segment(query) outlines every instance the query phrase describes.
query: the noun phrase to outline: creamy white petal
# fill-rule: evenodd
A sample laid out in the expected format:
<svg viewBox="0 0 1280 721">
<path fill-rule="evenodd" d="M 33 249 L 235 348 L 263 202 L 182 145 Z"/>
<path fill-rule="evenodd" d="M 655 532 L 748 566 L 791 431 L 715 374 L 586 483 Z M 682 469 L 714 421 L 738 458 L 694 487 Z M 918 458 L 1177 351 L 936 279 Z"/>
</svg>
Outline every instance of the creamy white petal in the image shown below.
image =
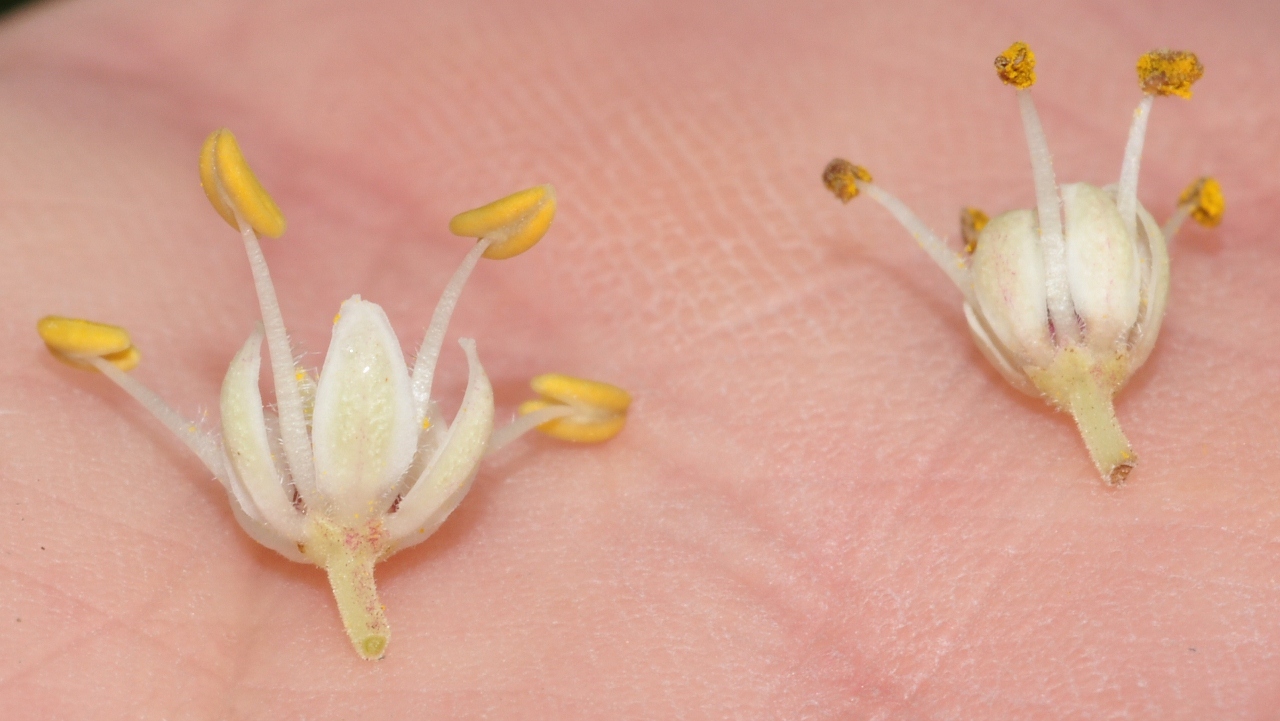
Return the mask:
<svg viewBox="0 0 1280 721">
<path fill-rule="evenodd" d="M 283 536 L 264 522 L 251 517 L 234 501 L 229 504 L 238 523 L 241 527 L 254 541 L 267 548 L 275 551 L 289 560 L 301 563 L 311 563 L 299 549 L 297 542 Z"/>
<path fill-rule="evenodd" d="M 963 303 L 963 310 L 973 338 L 979 349 L 991 364 L 999 371 L 1001 375 L 1017 389 L 1031 396 L 1039 397 L 1040 393 L 1034 387 L 1021 368 L 1013 365 L 1014 360 L 1009 357 L 1008 351 L 992 338 L 982 319 L 969 303 Z"/>
<path fill-rule="evenodd" d="M 1115 349 L 1118 343 L 1127 336 L 1138 315 L 1140 286 L 1138 259 L 1135 238 L 1128 233 L 1112 195 L 1101 189 L 1085 183 L 1061 185 L 1065 219 L 1067 272 L 1074 308 L 1084 324 L 1086 343 L 1097 350 Z"/>
<path fill-rule="evenodd" d="M 477 356 L 473 339 L 462 339 L 460 343 L 467 355 L 469 366 L 469 381 L 462 403 L 445 440 L 439 447 L 419 479 L 402 499 L 397 512 L 388 517 L 386 525 L 397 549 L 407 548 L 425 539 L 442 523 L 466 494 L 484 453 L 493 428 L 494 410 L 492 387 Z"/>
<path fill-rule="evenodd" d="M 1143 284 L 1140 311 L 1131 341 L 1130 362 L 1130 372 L 1134 372 L 1147 360 L 1155 345 L 1165 312 L 1169 287 L 1170 261 L 1165 238 L 1159 225 L 1142 205 L 1138 203 L 1137 210 L 1139 234 L 1149 266 L 1142 269 Z"/>
<path fill-rule="evenodd" d="M 262 519 L 285 537 L 297 542 L 303 538 L 303 517 L 295 508 L 273 455 L 268 437 L 259 385 L 261 358 L 262 331 L 259 327 L 251 336 L 232 361 L 224 378 L 221 393 L 221 415 L 224 446 L 230 465 L 257 508 Z"/>
<path fill-rule="evenodd" d="M 1000 343 L 1007 348 L 1020 365 L 1049 365 L 1054 352 L 1049 328 L 1044 257 L 1033 211 L 1023 209 L 1007 212 L 991 220 L 980 234 L 976 250 L 972 258 L 971 273 L 977 309 Z"/>
<path fill-rule="evenodd" d="M 343 522 L 383 512 L 392 499 L 394 489 L 411 463 L 417 443 L 418 427 L 409 376 L 400 345 L 382 308 L 355 296 L 343 303 L 316 390 L 312 432 L 317 489 L 331 507 L 325 510 Z"/>
</svg>

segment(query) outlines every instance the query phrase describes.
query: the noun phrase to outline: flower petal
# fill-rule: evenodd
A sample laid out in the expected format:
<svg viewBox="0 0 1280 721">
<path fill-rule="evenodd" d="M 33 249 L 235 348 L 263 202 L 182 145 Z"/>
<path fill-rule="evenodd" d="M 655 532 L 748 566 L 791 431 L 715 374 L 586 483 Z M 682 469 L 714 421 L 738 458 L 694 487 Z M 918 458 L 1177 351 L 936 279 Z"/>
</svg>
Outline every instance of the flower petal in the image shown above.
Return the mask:
<svg viewBox="0 0 1280 721">
<path fill-rule="evenodd" d="M 469 382 L 460 408 L 446 438 L 413 486 L 403 497 L 396 512 L 387 518 L 387 529 L 398 550 L 414 545 L 431 535 L 456 507 L 469 489 L 480 461 L 483 457 L 493 428 L 494 409 L 492 387 L 477 356 L 473 339 L 462 339 L 460 343 L 467 355 L 469 366 Z"/>
<path fill-rule="evenodd" d="M 1073 305 L 1083 322 L 1087 344 L 1098 350 L 1114 350 L 1118 342 L 1126 338 L 1138 316 L 1140 283 L 1137 251 L 1134 238 L 1129 236 L 1113 196 L 1101 189 L 1084 182 L 1061 185 L 1065 226 L 1066 254 L 1068 278 Z"/>
<path fill-rule="evenodd" d="M 377 305 L 354 296 L 342 304 L 316 391 L 312 435 L 318 491 L 332 506 L 326 510 L 333 518 L 345 521 L 383 512 L 392 499 L 388 497 L 411 463 L 417 443 L 418 432 L 409 377 L 400 345 L 383 310 Z"/>
<path fill-rule="evenodd" d="M 303 539 L 303 517 L 294 507 L 269 443 L 259 385 L 263 331 L 258 327 L 232 361 L 223 382 L 221 393 L 222 434 L 227 457 L 234 472 L 257 508 L 262 519 L 280 535 L 297 542 Z"/>
<path fill-rule="evenodd" d="M 1015 210 L 1003 214 L 991 220 L 982 230 L 972 261 L 972 277 L 977 309 L 1000 343 L 1016 358 L 1018 365 L 1048 365 L 1054 354 L 1048 323 L 1045 264 L 1034 212 L 1027 210 Z"/>
<path fill-rule="evenodd" d="M 1140 263 L 1144 265 L 1141 272 L 1143 279 L 1142 297 L 1139 316 L 1131 339 L 1130 362 L 1130 372 L 1134 372 L 1145 363 L 1153 349 L 1160 329 L 1167 302 L 1169 286 L 1170 263 L 1166 240 L 1160 227 L 1141 203 L 1137 205 Z"/>
</svg>

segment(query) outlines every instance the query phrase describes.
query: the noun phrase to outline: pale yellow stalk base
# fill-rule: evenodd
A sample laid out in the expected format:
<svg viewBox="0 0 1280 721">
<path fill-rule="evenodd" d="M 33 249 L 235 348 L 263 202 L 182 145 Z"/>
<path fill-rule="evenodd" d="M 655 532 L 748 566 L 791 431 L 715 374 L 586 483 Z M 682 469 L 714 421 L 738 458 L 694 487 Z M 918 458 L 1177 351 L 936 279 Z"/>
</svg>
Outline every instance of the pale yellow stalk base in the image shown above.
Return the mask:
<svg viewBox="0 0 1280 721">
<path fill-rule="evenodd" d="M 377 660 L 383 657 L 389 640 L 390 630 L 375 584 L 374 567 L 390 550 L 381 522 L 348 528 L 334 526 L 324 521 L 312 521 L 309 525 L 309 541 L 303 549 L 308 558 L 326 571 L 342 621 L 357 653 L 366 660 Z"/>
<path fill-rule="evenodd" d="M 1052 404 L 1072 415 L 1095 464 L 1106 482 L 1112 485 L 1122 485 L 1138 460 L 1114 415 L 1113 395 L 1127 377 L 1127 358 L 1122 354 L 1099 360 L 1092 357 L 1092 351 L 1072 346 L 1059 352 L 1049 368 L 1025 368 L 1028 377 Z"/>
</svg>

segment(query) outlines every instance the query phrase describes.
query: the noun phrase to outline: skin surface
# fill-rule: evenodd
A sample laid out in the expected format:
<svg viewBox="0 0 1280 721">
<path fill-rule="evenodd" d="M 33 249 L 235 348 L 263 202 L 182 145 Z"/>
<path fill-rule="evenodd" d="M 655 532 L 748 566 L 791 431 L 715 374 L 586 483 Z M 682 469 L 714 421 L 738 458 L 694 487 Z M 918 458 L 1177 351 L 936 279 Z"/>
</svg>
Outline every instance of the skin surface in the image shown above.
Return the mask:
<svg viewBox="0 0 1280 721">
<path fill-rule="evenodd" d="M 1277 265 L 1280 63 L 1272 39 L 1280 14 L 1273 3 L 988 3 L 550 3 L 315 3 L 130 1 L 38 5 L 0 25 L 0 326 L 10 350 L 0 361 L 0 694 L 7 718 L 316 718 L 1265 719 L 1280 706 L 1280 391 Z M 505 421 L 537 373 L 556 370 L 620 383 L 637 398 L 626 431 L 606 446 L 578 448 L 532 435 L 486 462 L 470 495 L 434 538 L 378 567 L 393 634 L 385 661 L 362 662 L 347 644 L 323 573 L 258 547 L 237 527 L 221 489 L 176 440 L 104 378 L 58 365 L 41 347 L 33 325 L 49 312 L 125 325 L 145 357 L 135 373 L 181 411 L 214 424 L 221 376 L 258 316 L 242 244 L 207 204 L 196 179 L 196 153 L 207 132 L 230 126 L 291 224 L 283 239 L 264 243 L 296 349 L 318 366 L 340 301 L 356 293 L 383 305 L 407 350 L 416 348 L 438 293 L 470 242 L 445 231 L 452 214 L 542 181 L 556 184 L 561 211 L 547 238 L 524 257 L 481 263 L 462 299 L 442 359 L 438 394 L 451 415 L 466 379 L 457 337 L 476 337 Z M 1218 230 L 1190 226 L 1175 242 L 1169 310 L 1156 353 L 1119 397 L 1118 415 L 1142 460 L 1123 489 L 1104 488 L 1068 418 L 1007 386 L 969 340 L 956 291 L 884 211 L 863 198 L 842 208 L 818 182 L 832 155 L 850 156 L 952 239 L 962 204 L 997 212 L 1034 203 L 1015 95 L 997 81 L 990 61 L 1014 39 L 1028 40 L 1040 58 L 1035 91 L 1061 181 L 1114 182 L 1138 91 L 1132 67 L 1141 52 L 1164 46 L 1196 50 L 1207 68 L 1193 100 L 1156 102 L 1139 197 L 1161 221 L 1184 184 L 1204 172 L 1220 177 L 1230 205 Z"/>
</svg>

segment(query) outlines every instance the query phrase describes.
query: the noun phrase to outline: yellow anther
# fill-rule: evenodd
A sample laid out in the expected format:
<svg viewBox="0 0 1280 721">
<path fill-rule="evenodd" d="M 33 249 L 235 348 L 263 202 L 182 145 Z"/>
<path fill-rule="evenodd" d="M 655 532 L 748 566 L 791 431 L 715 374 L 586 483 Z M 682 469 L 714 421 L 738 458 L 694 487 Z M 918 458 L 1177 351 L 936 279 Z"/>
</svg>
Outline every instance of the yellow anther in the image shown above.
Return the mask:
<svg viewBox="0 0 1280 721">
<path fill-rule="evenodd" d="M 592 418 L 582 419 L 575 415 L 550 420 L 537 426 L 539 430 L 559 440 L 582 443 L 596 443 L 608 440 L 620 433 L 625 424 L 625 415 L 609 416 L 597 419 Z M 546 408 L 562 405 L 543 399 L 525 401 L 518 407 L 518 414 L 523 415 Z"/>
<path fill-rule="evenodd" d="M 1225 200 L 1219 183 L 1213 177 L 1206 176 L 1199 178 L 1186 188 L 1179 198 L 1179 206 L 1192 206 L 1191 217 L 1203 226 L 1210 227 L 1216 226 L 1221 222 L 1225 209 Z"/>
<path fill-rule="evenodd" d="M 962 237 L 965 243 L 964 250 L 966 254 L 973 254 L 977 247 L 979 234 L 989 221 L 989 217 L 981 209 L 966 207 L 961 210 L 960 220 Z"/>
<path fill-rule="evenodd" d="M 559 374 L 546 374 L 534 378 L 529 385 L 544 398 L 527 401 L 519 406 L 518 413 L 523 415 L 547 408 L 565 406 L 574 410 L 572 414 L 538 425 L 539 430 L 561 440 L 584 443 L 598 443 L 612 438 L 623 429 L 631 399 L 626 391 L 610 384 Z"/>
<path fill-rule="evenodd" d="M 260 235 L 275 238 L 280 237 L 285 229 L 285 219 L 274 201 L 261 185 L 247 163 L 232 133 L 224 128 L 213 132 L 205 141 L 200 157 L 200 175 L 203 188 L 214 209 L 234 228 L 239 229 L 235 212 Z"/>
<path fill-rule="evenodd" d="M 53 316 L 46 316 L 38 321 L 36 330 L 51 350 L 73 356 L 104 356 L 128 349 L 133 344 L 125 328 L 87 320 Z"/>
<path fill-rule="evenodd" d="M 586 407 L 612 413 L 625 413 L 631 402 L 631 396 L 624 390 L 611 384 L 579 378 L 562 374 L 550 373 L 537 376 L 531 380 L 530 385 L 535 392 L 549 399 L 570 405 Z"/>
<path fill-rule="evenodd" d="M 866 169 L 841 158 L 836 158 L 829 162 L 822 175 L 824 186 L 843 202 L 847 203 L 859 194 L 858 182 L 868 183 L 872 182 L 872 176 Z"/>
<path fill-rule="evenodd" d="M 132 346 L 122 351 L 102 356 L 102 359 L 111 363 L 123 371 L 129 371 L 137 367 L 140 363 L 141 359 L 141 355 L 136 347 Z"/>
<path fill-rule="evenodd" d="M 1140 57 L 1137 64 L 1137 71 L 1141 88 L 1145 93 L 1159 95 L 1176 95 L 1183 98 L 1191 98 L 1191 86 L 1203 76 L 1204 69 L 1196 55 L 1192 52 L 1168 50 L 1155 50 Z"/>
<path fill-rule="evenodd" d="M 1019 41 L 1014 43 L 996 58 L 994 62 L 998 75 L 1004 83 L 1013 85 L 1019 89 L 1025 89 L 1030 87 L 1036 82 L 1035 69 L 1035 55 L 1027 44 Z"/>
<path fill-rule="evenodd" d="M 537 243 L 548 230 L 556 212 L 556 196 L 553 186 L 546 184 L 523 190 L 478 208 L 461 213 L 450 220 L 449 229 L 454 235 L 487 239 L 492 242 L 483 255 L 490 259 L 506 259 L 524 252 Z"/>
<path fill-rule="evenodd" d="M 140 351 L 133 347 L 128 332 L 120 327 L 86 320 L 52 316 L 48 316 L 38 320 L 37 331 L 55 357 L 71 366 L 83 369 L 93 369 L 92 365 L 86 362 L 86 358 L 99 357 L 126 371 L 131 370 L 140 363 Z"/>
</svg>

